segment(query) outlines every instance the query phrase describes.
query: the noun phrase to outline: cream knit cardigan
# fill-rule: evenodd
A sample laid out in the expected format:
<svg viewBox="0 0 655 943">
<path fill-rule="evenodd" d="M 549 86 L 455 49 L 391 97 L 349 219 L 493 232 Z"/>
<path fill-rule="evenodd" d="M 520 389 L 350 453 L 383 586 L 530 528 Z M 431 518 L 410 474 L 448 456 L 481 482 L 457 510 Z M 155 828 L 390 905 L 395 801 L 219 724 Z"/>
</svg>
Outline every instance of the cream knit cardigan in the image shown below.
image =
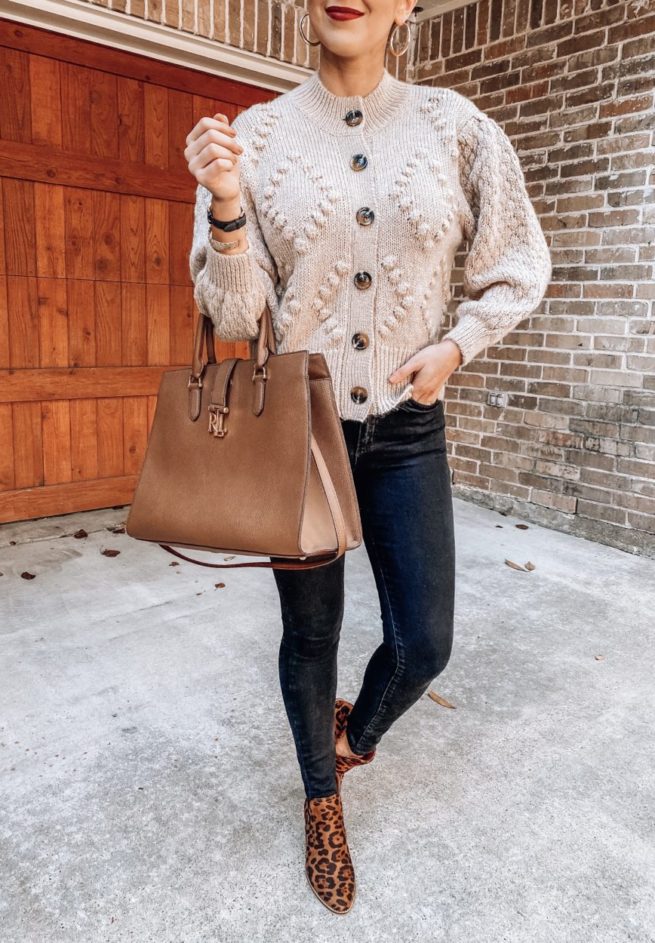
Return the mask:
<svg viewBox="0 0 655 943">
<path fill-rule="evenodd" d="M 465 364 L 532 313 L 542 299 L 553 272 L 548 246 L 526 189 L 519 158 L 501 127 L 463 95 L 451 89 L 407 84 L 385 70 L 380 82 L 368 95 L 338 96 L 327 90 L 315 72 L 292 90 L 241 111 L 232 123 L 245 150 L 240 159 L 241 200 L 247 216 L 247 251 L 225 255 L 209 245 L 206 212 L 212 196 L 204 186 L 197 186 L 193 238 L 189 261 L 196 303 L 211 319 L 219 339 L 238 340 L 257 337 L 258 320 L 266 300 L 271 308 L 278 353 L 301 349 L 323 352 L 330 369 L 340 417 L 358 420 L 388 411 L 413 394 L 412 377 L 393 385 L 387 377 L 423 346 L 437 342 L 444 313 L 451 298 L 451 271 L 455 253 L 464 238 L 468 241 L 463 276 L 464 300 L 457 306 L 455 327 L 444 335 L 459 344 Z"/>
</svg>

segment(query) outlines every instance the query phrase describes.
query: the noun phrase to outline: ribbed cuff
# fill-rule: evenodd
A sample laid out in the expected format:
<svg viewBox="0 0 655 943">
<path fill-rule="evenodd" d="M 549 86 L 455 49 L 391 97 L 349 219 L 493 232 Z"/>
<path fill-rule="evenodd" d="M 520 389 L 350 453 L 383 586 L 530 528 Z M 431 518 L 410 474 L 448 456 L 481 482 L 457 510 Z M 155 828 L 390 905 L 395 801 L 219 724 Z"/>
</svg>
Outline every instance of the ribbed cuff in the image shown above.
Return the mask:
<svg viewBox="0 0 655 943">
<path fill-rule="evenodd" d="M 210 281 L 225 291 L 231 291 L 243 295 L 251 293 L 253 289 L 253 267 L 256 263 L 253 254 L 253 247 L 250 243 L 246 251 L 230 254 L 214 249 L 208 239 L 206 270 Z"/>
<path fill-rule="evenodd" d="M 452 330 L 443 335 L 442 340 L 450 339 L 455 342 L 462 352 L 462 366 L 468 363 L 489 344 L 489 336 L 487 330 L 480 320 L 471 315 L 463 315 Z"/>
</svg>

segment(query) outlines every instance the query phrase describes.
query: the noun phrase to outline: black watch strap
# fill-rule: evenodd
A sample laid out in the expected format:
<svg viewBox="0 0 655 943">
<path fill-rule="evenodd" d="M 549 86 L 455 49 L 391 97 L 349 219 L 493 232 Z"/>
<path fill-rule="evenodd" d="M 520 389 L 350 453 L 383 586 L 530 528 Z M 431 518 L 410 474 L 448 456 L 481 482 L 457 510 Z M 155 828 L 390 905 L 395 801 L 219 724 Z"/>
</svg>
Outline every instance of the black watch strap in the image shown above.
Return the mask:
<svg viewBox="0 0 655 943">
<path fill-rule="evenodd" d="M 246 216 L 242 205 L 240 208 L 241 215 L 235 219 L 227 221 L 217 220 L 212 214 L 210 205 L 207 211 L 207 217 L 208 221 L 211 225 L 215 226 L 223 231 L 230 232 L 242 227 L 246 224 Z"/>
</svg>

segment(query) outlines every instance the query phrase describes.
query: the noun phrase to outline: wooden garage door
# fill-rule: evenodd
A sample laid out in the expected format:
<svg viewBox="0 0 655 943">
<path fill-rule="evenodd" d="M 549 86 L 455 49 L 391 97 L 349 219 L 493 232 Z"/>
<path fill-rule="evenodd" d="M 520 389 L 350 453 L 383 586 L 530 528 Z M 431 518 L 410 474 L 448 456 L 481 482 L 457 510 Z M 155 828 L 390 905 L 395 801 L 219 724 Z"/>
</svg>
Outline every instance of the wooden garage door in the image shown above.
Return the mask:
<svg viewBox="0 0 655 943">
<path fill-rule="evenodd" d="M 162 369 L 190 364 L 195 308 L 188 266 L 196 185 L 183 157 L 186 136 L 200 116 L 222 110 L 231 117 L 253 102 L 271 98 L 276 93 L 0 19 L 1 90 L 0 97 L 0 512 L 0 523 L 130 503 L 143 457 Z M 247 344 L 218 344 L 217 356 L 248 356 Z"/>
</svg>

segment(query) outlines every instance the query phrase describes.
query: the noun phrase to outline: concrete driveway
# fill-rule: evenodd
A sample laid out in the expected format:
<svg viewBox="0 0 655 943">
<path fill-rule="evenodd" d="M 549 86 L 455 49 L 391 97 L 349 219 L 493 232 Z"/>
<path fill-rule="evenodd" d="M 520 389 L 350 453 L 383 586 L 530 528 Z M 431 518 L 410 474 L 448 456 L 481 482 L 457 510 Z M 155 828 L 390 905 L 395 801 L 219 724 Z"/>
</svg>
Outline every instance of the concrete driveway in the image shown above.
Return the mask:
<svg viewBox="0 0 655 943">
<path fill-rule="evenodd" d="M 277 653 L 280 629 L 277 594 L 271 570 L 210 570 L 188 564 L 111 528 L 125 521 L 127 507 L 0 526 L 0 642 L 2 659 L 0 777 L 0 922 L 2 943 L 276 943 L 280 941 L 434 943 L 644 943 L 655 939 L 654 660 L 655 562 L 532 525 L 519 530 L 518 520 L 456 500 L 458 572 L 456 641 L 450 663 L 433 688 L 455 708 L 440 706 L 427 695 L 387 733 L 374 764 L 351 772 L 343 785 L 348 831 L 358 884 L 356 905 L 347 916 L 332 915 L 313 895 L 303 874 L 302 786 L 277 680 Z M 380 640 L 379 606 L 364 547 L 348 554 L 346 608 L 340 653 L 340 695 L 354 699 L 368 657 Z M 504 560 L 534 563 L 533 571 L 512 569 Z"/>
</svg>

